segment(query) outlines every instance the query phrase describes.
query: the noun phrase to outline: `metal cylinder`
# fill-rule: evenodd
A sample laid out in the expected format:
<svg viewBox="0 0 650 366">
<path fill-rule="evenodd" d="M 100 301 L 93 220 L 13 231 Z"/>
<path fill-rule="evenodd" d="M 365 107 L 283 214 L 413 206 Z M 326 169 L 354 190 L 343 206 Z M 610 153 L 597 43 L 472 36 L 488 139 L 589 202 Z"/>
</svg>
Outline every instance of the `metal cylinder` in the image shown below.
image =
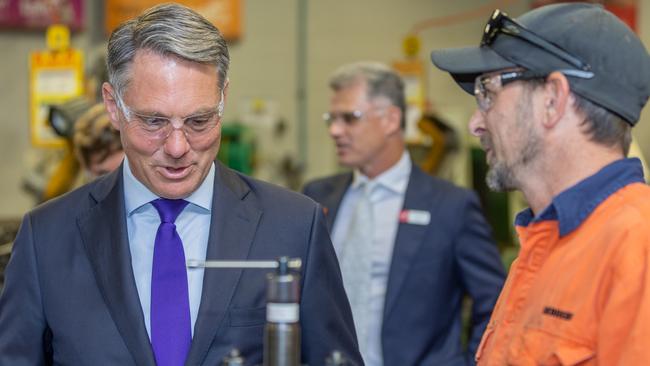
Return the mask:
<svg viewBox="0 0 650 366">
<path fill-rule="evenodd" d="M 267 320 L 265 328 L 263 366 L 301 366 L 301 361 L 300 347 L 301 349 L 299 315 L 300 287 L 300 274 L 296 271 L 290 271 L 288 264 L 290 259 L 283 257 L 279 259 L 277 271 L 269 274 L 267 278 Z"/>
</svg>

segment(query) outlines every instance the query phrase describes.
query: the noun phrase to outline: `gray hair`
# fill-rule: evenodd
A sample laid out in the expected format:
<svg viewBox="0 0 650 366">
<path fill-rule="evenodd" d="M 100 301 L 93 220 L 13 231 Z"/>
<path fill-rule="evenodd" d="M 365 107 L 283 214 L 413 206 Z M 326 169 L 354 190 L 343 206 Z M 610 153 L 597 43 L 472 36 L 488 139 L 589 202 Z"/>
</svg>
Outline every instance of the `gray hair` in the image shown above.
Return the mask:
<svg viewBox="0 0 650 366">
<path fill-rule="evenodd" d="M 607 146 L 612 147 L 616 146 L 620 147 L 625 157 L 628 154 L 632 138 L 631 133 L 632 126 L 619 116 L 600 106 L 574 93 L 573 92 L 574 102 L 574 106 L 585 118 L 581 125 L 585 128 L 585 132 L 589 135 L 591 141 Z"/>
<path fill-rule="evenodd" d="M 629 151 L 632 139 L 631 131 L 632 126 L 621 117 L 579 95 L 572 91 L 571 94 L 574 100 L 573 104 L 576 110 L 584 116 L 584 120 L 580 123 L 591 141 L 605 146 L 612 147 L 618 146 L 626 157 Z M 528 80 L 525 85 L 529 88 L 534 89 L 545 85 L 545 78 Z"/>
<path fill-rule="evenodd" d="M 122 103 L 122 97 L 130 81 L 130 68 L 137 50 L 148 50 L 164 56 L 175 56 L 193 62 L 216 65 L 218 75 L 218 89 L 223 90 L 227 75 L 230 60 L 227 45 L 221 33 L 215 26 L 202 16 L 189 8 L 178 4 L 162 4 L 150 8 L 136 18 L 126 21 L 113 31 L 108 43 L 107 65 L 109 81 L 115 91 L 118 104 Z"/>
<path fill-rule="evenodd" d="M 360 82 L 365 82 L 367 86 L 367 97 L 371 99 L 380 97 L 384 97 L 388 99 L 390 103 L 398 107 L 402 113 L 400 124 L 402 129 L 405 129 L 406 106 L 403 81 L 399 75 L 385 64 L 374 62 L 359 62 L 342 66 L 335 71 L 330 78 L 329 85 L 332 90 L 338 91 L 356 84 Z"/>
</svg>

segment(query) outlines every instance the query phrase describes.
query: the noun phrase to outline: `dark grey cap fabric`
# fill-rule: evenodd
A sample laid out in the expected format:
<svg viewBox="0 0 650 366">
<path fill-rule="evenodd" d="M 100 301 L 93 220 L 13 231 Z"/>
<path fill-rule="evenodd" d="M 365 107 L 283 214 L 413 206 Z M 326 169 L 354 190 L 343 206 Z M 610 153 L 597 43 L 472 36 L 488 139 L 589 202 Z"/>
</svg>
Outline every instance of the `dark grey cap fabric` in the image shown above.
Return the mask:
<svg viewBox="0 0 650 366">
<path fill-rule="evenodd" d="M 650 94 L 650 57 L 646 49 L 634 32 L 615 16 L 599 5 L 580 3 L 568 3 L 544 6 L 531 11 L 516 19 L 521 25 L 590 65 L 595 77 L 584 79 L 568 76 L 572 91 L 618 115 L 632 125 L 638 121 L 640 113 Z M 552 54 L 522 39 L 500 33 L 490 46 L 434 50 L 431 55 L 432 62 L 439 68 L 450 73 L 459 85 L 468 93 L 473 94 L 473 82 L 476 76 L 484 73 L 517 66 L 533 71 L 544 73 L 566 69 L 576 69 L 572 65 Z"/>
</svg>

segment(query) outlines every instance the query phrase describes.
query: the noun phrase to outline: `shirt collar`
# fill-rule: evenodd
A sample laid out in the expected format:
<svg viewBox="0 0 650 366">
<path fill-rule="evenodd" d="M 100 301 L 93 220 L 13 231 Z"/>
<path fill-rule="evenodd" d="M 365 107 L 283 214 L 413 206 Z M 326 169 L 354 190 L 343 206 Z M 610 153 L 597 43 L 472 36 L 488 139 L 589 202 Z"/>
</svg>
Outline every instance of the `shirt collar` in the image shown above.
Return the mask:
<svg viewBox="0 0 650 366">
<path fill-rule="evenodd" d="M 372 182 L 377 186 L 381 186 L 393 192 L 400 194 L 404 194 L 408 184 L 408 179 L 411 173 L 412 165 L 409 153 L 405 149 L 399 161 L 388 169 L 373 179 L 370 179 L 357 169 L 354 170 L 353 177 L 352 188 L 356 189 L 363 183 Z"/>
<path fill-rule="evenodd" d="M 125 199 L 125 206 L 128 217 L 136 210 L 159 197 L 151 191 L 134 176 L 130 168 L 128 158 L 124 157 L 123 172 Z M 212 163 L 210 170 L 200 186 L 189 196 L 184 199 L 194 205 L 203 208 L 204 210 L 211 211 L 212 205 L 212 199 L 214 186 L 215 170 L 215 165 Z"/>
<path fill-rule="evenodd" d="M 535 217 L 530 207 L 516 215 L 515 225 L 524 227 L 536 222 L 548 220 L 558 220 L 560 236 L 568 235 L 580 226 L 595 209 L 599 205 L 614 193 L 624 187 L 630 184 L 644 181 L 643 170 L 640 160 L 636 158 L 629 158 L 616 161 L 606 166 L 596 173 L 557 195 L 548 207 Z"/>
</svg>

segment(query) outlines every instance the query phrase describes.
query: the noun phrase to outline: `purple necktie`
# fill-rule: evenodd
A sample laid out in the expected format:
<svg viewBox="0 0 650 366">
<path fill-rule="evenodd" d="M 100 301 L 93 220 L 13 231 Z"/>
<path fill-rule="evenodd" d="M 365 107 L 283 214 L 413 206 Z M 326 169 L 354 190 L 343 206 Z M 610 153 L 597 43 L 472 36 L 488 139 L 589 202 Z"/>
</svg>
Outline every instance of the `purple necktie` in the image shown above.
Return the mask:
<svg viewBox="0 0 650 366">
<path fill-rule="evenodd" d="M 161 223 L 156 234 L 154 250 L 151 287 L 151 305 L 150 309 L 151 333 L 151 341 L 157 365 L 162 366 L 180 366 L 184 365 L 191 343 L 191 323 L 189 305 L 188 285 L 186 265 L 182 242 L 174 224 L 176 219 L 188 202 L 183 200 L 158 199 L 151 202 L 158 212 L 161 219 Z"/>
</svg>

